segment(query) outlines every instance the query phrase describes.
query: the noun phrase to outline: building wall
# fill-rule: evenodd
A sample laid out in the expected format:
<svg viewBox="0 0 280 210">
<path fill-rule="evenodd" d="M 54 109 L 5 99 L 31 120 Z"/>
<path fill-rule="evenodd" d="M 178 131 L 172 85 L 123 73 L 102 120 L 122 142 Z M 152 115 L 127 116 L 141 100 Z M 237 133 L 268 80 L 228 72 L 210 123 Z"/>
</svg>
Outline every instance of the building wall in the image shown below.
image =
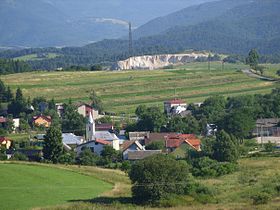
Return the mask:
<svg viewBox="0 0 280 210">
<path fill-rule="evenodd" d="M 137 145 L 136 144 L 132 144 L 130 147 L 123 152 L 123 158 L 124 160 L 128 160 L 128 152 L 131 151 L 137 151 L 138 149 Z"/>
<path fill-rule="evenodd" d="M 97 144 L 94 142 L 90 142 L 90 143 L 80 146 L 77 147 L 76 151 L 78 155 L 82 152 L 82 148 L 87 147 L 85 148 L 89 148 L 93 151 L 94 151 L 95 154 L 100 155 L 103 150 L 104 146 L 105 145 L 101 144 L 97 143 Z"/>
<path fill-rule="evenodd" d="M 270 142 L 275 144 L 280 145 L 280 137 L 275 137 L 270 136 L 266 137 L 257 137 L 256 139 L 258 144 L 265 144 Z"/>
</svg>

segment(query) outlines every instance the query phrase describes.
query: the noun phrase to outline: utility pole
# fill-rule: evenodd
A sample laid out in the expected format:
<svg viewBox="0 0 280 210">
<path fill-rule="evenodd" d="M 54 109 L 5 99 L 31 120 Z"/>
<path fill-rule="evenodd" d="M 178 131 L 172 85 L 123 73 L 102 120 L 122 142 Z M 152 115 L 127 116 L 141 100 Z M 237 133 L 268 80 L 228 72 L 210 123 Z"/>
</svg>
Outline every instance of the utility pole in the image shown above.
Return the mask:
<svg viewBox="0 0 280 210">
<path fill-rule="evenodd" d="M 133 52 L 132 37 L 132 25 L 130 21 L 129 23 L 129 57 L 132 57 L 133 56 Z"/>
<path fill-rule="evenodd" d="M 211 56 L 209 52 L 208 59 L 208 71 L 211 71 L 210 62 L 210 60 Z"/>
</svg>

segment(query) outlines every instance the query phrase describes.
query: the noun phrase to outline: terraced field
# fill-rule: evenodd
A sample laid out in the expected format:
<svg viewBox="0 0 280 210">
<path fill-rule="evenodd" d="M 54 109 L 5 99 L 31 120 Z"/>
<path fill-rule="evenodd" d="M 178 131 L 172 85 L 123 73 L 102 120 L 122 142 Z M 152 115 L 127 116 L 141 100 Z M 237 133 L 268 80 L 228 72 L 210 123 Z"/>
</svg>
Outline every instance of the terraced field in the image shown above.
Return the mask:
<svg viewBox="0 0 280 210">
<path fill-rule="evenodd" d="M 259 93 L 269 93 L 276 84 L 272 82 L 262 81 L 254 78 L 250 78 L 242 73 L 240 70 L 248 67 L 242 64 L 225 64 L 224 70 L 222 70 L 222 65 L 217 62 L 211 64 L 211 71 L 209 71 L 207 63 L 194 63 L 173 69 L 149 71 L 131 71 L 113 72 L 109 71 L 97 72 L 39 72 L 7 75 L 0 78 L 14 90 L 18 87 L 22 88 L 25 95 L 30 97 L 43 96 L 50 99 L 53 98 L 57 101 L 65 102 L 70 98 L 74 101 L 87 101 L 90 91 L 93 89 L 102 97 L 106 111 L 110 111 L 118 113 L 133 113 L 138 104 L 157 105 L 163 108 L 163 101 L 176 97 L 184 99 L 188 102 L 201 102 L 209 96 L 218 94 L 228 96 Z"/>
</svg>

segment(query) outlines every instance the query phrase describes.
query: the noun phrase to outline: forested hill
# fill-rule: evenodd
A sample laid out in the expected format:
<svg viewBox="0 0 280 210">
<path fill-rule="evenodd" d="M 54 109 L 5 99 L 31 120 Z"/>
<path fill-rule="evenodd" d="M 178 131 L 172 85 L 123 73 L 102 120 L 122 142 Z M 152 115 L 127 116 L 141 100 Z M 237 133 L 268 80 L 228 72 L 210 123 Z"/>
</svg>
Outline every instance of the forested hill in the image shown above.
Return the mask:
<svg viewBox="0 0 280 210">
<path fill-rule="evenodd" d="M 134 31 L 134 37 L 138 38 L 143 37 L 155 35 L 162 33 L 167 30 L 176 26 L 190 26 L 198 24 L 207 21 L 212 20 L 226 13 L 230 10 L 238 6 L 245 4 L 249 2 L 249 0 L 221 0 L 219 1 L 211 2 L 198 5 L 192 6 L 170 14 L 166 16 L 156 18 L 143 25 L 135 30 Z"/>
<path fill-rule="evenodd" d="M 217 17 L 213 17 L 209 20 L 196 24 L 188 26 L 178 26 L 171 28 L 160 34 L 148 37 L 144 37 L 134 41 L 134 55 L 169 53 L 176 53 L 184 51 L 188 49 L 203 50 L 210 50 L 218 53 L 241 54 L 245 55 L 253 48 L 257 48 L 261 54 L 280 54 L 280 0 L 245 0 L 241 5 L 234 6 L 230 9 L 225 10 L 226 12 Z M 0 57 L 12 58 L 32 53 L 42 52 L 54 52 L 60 55 L 58 57 L 47 60 L 40 60 L 29 62 L 35 68 L 45 68 L 50 69 L 72 65 L 89 65 L 97 63 L 109 63 L 128 58 L 128 41 L 124 40 L 105 40 L 82 47 L 71 47 L 59 49 L 52 48 L 46 49 L 31 49 L 20 51 L 10 51 L 0 52 Z M 207 3 L 207 5 L 215 4 L 218 2 Z"/>
</svg>

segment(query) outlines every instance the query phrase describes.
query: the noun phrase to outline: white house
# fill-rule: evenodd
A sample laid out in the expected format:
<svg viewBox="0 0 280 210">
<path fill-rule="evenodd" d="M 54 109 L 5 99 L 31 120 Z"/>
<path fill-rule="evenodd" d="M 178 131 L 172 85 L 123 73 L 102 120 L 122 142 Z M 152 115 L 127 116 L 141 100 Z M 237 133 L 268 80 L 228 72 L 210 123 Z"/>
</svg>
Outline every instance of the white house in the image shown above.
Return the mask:
<svg viewBox="0 0 280 210">
<path fill-rule="evenodd" d="M 106 140 L 97 139 L 93 141 L 89 141 L 83 144 L 78 145 L 76 149 L 77 154 L 79 155 L 85 148 L 89 148 L 92 152 L 98 155 L 101 155 L 101 153 L 106 145 L 111 145 L 111 142 L 105 141 Z"/>
<path fill-rule="evenodd" d="M 78 113 L 85 117 L 89 117 L 90 113 L 91 113 L 94 119 L 98 119 L 99 118 L 99 114 L 98 110 L 96 110 L 91 106 L 89 104 L 83 103 L 79 103 L 81 104 L 77 104 L 77 109 Z"/>
<path fill-rule="evenodd" d="M 125 160 L 128 160 L 128 153 L 134 151 L 145 151 L 145 147 L 141 145 L 139 141 L 135 140 L 137 141 L 128 141 L 124 142 L 123 147 L 122 145 L 123 150 L 122 148 L 123 159 Z"/>
</svg>

